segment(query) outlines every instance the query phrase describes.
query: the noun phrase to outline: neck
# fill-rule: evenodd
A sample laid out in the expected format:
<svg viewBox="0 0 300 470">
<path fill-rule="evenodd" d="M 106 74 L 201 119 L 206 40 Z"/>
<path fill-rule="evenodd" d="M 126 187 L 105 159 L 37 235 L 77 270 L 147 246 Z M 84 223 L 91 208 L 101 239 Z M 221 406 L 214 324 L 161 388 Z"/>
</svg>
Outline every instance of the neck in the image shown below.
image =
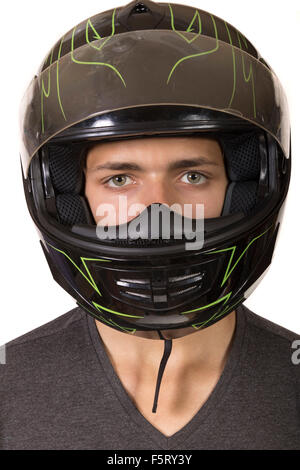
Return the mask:
<svg viewBox="0 0 300 470">
<path fill-rule="evenodd" d="M 169 339 L 173 339 L 172 353 L 168 363 L 168 368 L 176 371 L 184 368 L 191 367 L 204 368 L 223 369 L 229 351 L 235 328 L 236 322 L 236 313 L 233 311 L 223 319 L 205 329 L 183 337 L 176 338 L 176 331 L 172 330 L 162 331 L 164 338 Z M 113 365 L 118 368 L 122 365 L 136 369 L 148 367 L 155 375 L 157 372 L 157 366 L 162 356 L 164 348 L 164 341 L 152 338 L 158 338 L 158 333 L 145 332 L 145 337 L 137 337 L 117 331 L 96 320 L 96 325 L 109 357 Z"/>
</svg>

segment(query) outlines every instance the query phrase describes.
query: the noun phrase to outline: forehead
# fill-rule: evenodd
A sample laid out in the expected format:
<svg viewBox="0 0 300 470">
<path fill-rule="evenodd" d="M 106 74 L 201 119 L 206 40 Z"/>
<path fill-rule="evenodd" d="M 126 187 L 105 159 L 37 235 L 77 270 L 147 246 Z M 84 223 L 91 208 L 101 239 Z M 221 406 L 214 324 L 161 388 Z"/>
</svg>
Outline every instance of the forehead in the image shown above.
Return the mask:
<svg viewBox="0 0 300 470">
<path fill-rule="evenodd" d="M 88 160 L 102 160 L 108 157 L 111 158 L 126 159 L 130 156 L 131 160 L 135 158 L 140 158 L 141 151 L 144 158 L 149 157 L 155 158 L 159 155 L 163 155 L 168 157 L 168 159 L 174 159 L 192 156 L 206 156 L 212 158 L 220 158 L 222 155 L 221 147 L 217 139 L 210 137 L 195 136 L 177 137 L 154 137 L 133 138 L 116 141 L 95 143 L 89 150 L 87 156 Z"/>
</svg>

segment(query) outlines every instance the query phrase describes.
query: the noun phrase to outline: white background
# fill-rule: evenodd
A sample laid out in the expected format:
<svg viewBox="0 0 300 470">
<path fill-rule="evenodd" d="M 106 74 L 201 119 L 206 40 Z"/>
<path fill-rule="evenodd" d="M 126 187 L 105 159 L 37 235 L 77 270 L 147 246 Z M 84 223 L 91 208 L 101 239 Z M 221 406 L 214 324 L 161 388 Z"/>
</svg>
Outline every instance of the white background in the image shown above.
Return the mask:
<svg viewBox="0 0 300 470">
<path fill-rule="evenodd" d="M 61 315 L 75 306 L 73 299 L 54 282 L 38 241 L 37 233 L 28 213 L 23 193 L 19 159 L 19 144 L 18 115 L 19 103 L 26 88 L 45 56 L 57 40 L 66 32 L 83 20 L 100 12 L 129 3 L 115 0 L 90 0 L 86 2 L 76 2 L 69 0 L 53 0 L 49 2 L 27 0 L 6 2 L 1 7 L 1 111 L 0 115 L 1 123 L 1 232 L 1 287 L 0 344 L 7 342 Z M 211 12 L 237 27 L 257 48 L 277 74 L 286 91 L 290 107 L 293 136 L 293 158 L 292 179 L 282 227 L 271 266 L 264 279 L 246 302 L 247 306 L 257 314 L 300 334 L 300 307 L 298 303 L 300 254 L 299 231 L 300 168 L 299 159 L 300 142 L 299 95 L 299 56 L 300 2 L 291 0 L 253 0 L 246 2 L 235 0 L 183 0 L 175 3 L 186 4 Z"/>
</svg>

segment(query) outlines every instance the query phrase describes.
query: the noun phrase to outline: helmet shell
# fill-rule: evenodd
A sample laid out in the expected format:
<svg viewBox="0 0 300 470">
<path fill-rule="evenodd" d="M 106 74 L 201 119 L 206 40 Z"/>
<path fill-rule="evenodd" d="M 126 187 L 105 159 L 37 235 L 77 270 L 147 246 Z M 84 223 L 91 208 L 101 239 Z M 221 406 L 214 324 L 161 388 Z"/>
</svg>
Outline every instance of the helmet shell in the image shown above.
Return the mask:
<svg viewBox="0 0 300 470">
<path fill-rule="evenodd" d="M 241 118 L 269 132 L 278 141 L 287 159 L 289 154 L 290 128 L 287 103 L 284 91 L 277 76 L 244 35 L 224 20 L 194 7 L 147 1 L 143 2 L 145 9 L 137 13 L 135 1 L 124 7 L 112 9 L 89 18 L 64 35 L 51 50 L 28 88 L 21 106 L 22 159 L 24 171 L 26 175 L 31 158 L 43 144 L 69 128 L 92 117 L 116 110 L 141 106 L 184 105 L 220 111 Z"/>
</svg>

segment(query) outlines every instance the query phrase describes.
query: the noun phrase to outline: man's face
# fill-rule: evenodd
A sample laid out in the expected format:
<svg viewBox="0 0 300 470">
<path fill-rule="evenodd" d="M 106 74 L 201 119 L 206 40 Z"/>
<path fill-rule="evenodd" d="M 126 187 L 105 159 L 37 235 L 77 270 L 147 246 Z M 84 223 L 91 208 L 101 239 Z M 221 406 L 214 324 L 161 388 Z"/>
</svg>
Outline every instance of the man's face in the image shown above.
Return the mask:
<svg viewBox="0 0 300 470">
<path fill-rule="evenodd" d="M 210 218 L 217 217 L 221 215 L 226 190 L 228 182 L 222 152 L 219 144 L 215 139 L 196 137 L 154 137 L 111 142 L 102 142 L 91 148 L 87 155 L 85 173 L 86 179 L 85 194 L 87 198 L 96 223 L 100 222 L 104 215 L 97 215 L 97 209 L 102 203 L 109 204 L 115 207 L 115 213 L 118 219 L 119 196 L 126 196 L 128 209 L 133 204 L 141 204 L 146 207 L 153 203 L 161 203 L 170 206 L 177 203 L 181 208 L 183 213 L 185 204 L 192 205 L 192 215 L 196 218 L 196 204 L 204 204 L 204 218 Z M 140 211 L 134 215 L 122 217 L 122 222 L 127 222 L 138 215 Z M 106 214 L 105 219 L 109 225 L 115 225 L 115 220 L 108 221 Z"/>
</svg>

